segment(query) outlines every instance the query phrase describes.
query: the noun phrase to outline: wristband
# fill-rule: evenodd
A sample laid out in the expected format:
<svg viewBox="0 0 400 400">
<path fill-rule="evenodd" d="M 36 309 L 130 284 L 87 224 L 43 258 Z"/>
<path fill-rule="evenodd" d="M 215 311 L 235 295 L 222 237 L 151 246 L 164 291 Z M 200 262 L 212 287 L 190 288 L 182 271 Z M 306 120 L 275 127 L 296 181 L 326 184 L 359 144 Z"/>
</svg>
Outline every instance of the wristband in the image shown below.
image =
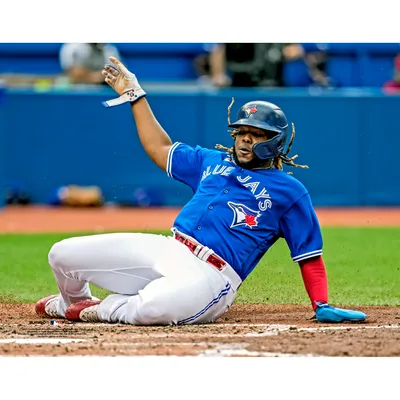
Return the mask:
<svg viewBox="0 0 400 400">
<path fill-rule="evenodd" d="M 132 103 L 145 96 L 146 96 L 146 94 L 142 88 L 138 88 L 136 89 L 131 89 L 119 97 L 117 98 L 102 102 L 103 106 L 107 108 L 110 107 L 117 106 L 123 104 L 127 102 L 131 102 Z"/>
</svg>

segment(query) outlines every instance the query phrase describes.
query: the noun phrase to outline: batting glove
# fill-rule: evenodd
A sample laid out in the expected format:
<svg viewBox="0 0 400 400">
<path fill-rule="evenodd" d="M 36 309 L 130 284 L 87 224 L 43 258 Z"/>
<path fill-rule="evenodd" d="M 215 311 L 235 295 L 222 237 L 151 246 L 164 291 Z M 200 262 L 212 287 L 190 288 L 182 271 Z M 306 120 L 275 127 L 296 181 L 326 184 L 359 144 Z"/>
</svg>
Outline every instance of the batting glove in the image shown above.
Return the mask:
<svg viewBox="0 0 400 400">
<path fill-rule="evenodd" d="M 110 61 L 115 65 L 106 64 L 101 72 L 105 78 L 105 82 L 115 90 L 121 97 L 103 102 L 101 103 L 106 107 L 111 107 L 120 105 L 127 102 L 134 102 L 146 95 L 145 91 L 141 88 L 135 75 L 129 71 L 121 61 L 114 57 L 110 57 Z"/>
<path fill-rule="evenodd" d="M 359 311 L 349 310 L 342 309 L 333 307 L 325 303 L 317 302 L 316 319 L 320 322 L 330 323 L 345 322 L 360 322 L 365 321 L 367 315 Z"/>
</svg>

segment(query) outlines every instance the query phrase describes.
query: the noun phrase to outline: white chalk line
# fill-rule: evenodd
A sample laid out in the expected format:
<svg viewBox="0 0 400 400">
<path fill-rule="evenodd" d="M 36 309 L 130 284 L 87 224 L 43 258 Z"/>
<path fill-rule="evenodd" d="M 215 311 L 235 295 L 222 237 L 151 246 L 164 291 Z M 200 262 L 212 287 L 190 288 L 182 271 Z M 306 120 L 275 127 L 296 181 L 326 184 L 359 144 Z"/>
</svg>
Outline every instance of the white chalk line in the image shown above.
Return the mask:
<svg viewBox="0 0 400 400">
<path fill-rule="evenodd" d="M 4 339 L 0 340 L 0 344 L 60 344 L 77 343 L 84 342 L 87 340 L 83 339 L 79 339 L 59 338 L 35 338 L 25 339 L 21 338 L 19 339 Z"/>
<path fill-rule="evenodd" d="M 149 342 L 105 342 L 101 345 L 111 347 L 113 346 L 118 347 L 137 347 L 142 348 L 160 346 L 195 346 L 193 347 L 200 346 L 198 347 L 205 346 L 211 346 L 216 345 L 214 346 L 221 344 L 218 342 L 196 342 L 192 343 L 188 342 L 165 342 L 161 343 Z"/>
<path fill-rule="evenodd" d="M 236 333 L 228 334 L 207 332 L 200 333 L 182 332 L 177 332 L 173 334 L 169 333 L 154 332 L 150 334 L 139 334 L 127 335 L 127 339 L 133 340 L 136 339 L 161 339 L 178 337 L 182 340 L 186 339 L 194 339 L 210 337 L 211 338 L 236 338 L 257 337 L 274 336 L 279 335 L 279 330 L 269 331 L 262 331 L 264 332 Z"/>
<path fill-rule="evenodd" d="M 103 347 L 115 347 L 123 348 L 122 352 L 137 353 L 139 349 L 149 349 L 158 347 L 192 347 L 194 352 L 198 352 L 197 356 L 204 357 L 211 357 L 215 356 L 220 357 L 242 356 L 255 357 L 290 357 L 299 356 L 296 354 L 276 353 L 268 352 L 250 351 L 246 350 L 247 344 L 239 343 L 234 343 L 226 344 L 215 342 L 210 342 L 184 343 L 180 342 L 164 343 L 133 342 L 129 343 L 107 342 L 102 344 Z M 32 338 L 26 339 L 21 338 L 17 339 L 1 339 L 0 343 L 7 344 L 60 344 L 73 343 L 88 342 L 88 340 L 79 339 L 53 338 Z M 204 350 L 199 350 L 198 347 L 209 347 Z M 215 347 L 213 349 L 209 349 L 210 345 Z M 301 355 L 304 356 L 312 356 L 310 355 Z"/>
<path fill-rule="evenodd" d="M 338 331 L 342 330 L 347 331 L 352 330 L 385 329 L 400 329 L 400 325 L 382 325 L 372 326 L 366 325 L 364 326 L 333 326 L 313 328 L 314 327 L 298 327 L 281 329 L 281 331 L 306 332 L 317 332 L 334 331 Z"/>
<path fill-rule="evenodd" d="M 147 337 L 150 338 L 166 338 L 177 335 L 181 338 L 187 337 L 196 338 L 208 337 L 221 338 L 236 338 L 255 337 L 274 336 L 278 335 L 282 332 L 315 332 L 338 331 L 363 330 L 376 329 L 400 329 L 400 324 L 392 325 L 380 325 L 334 326 L 308 327 L 298 327 L 294 325 L 266 324 L 220 324 L 216 325 L 197 325 L 195 330 L 209 330 L 206 332 L 192 332 L 187 330 L 188 326 L 180 328 L 177 327 L 169 332 L 150 332 L 144 331 L 137 333 L 127 334 L 130 339 L 135 339 Z M 234 333 L 223 333 L 213 332 L 212 330 L 219 327 L 223 327 L 254 328 L 261 328 L 256 331 L 244 333 L 240 332 Z M 85 324 L 85 326 L 91 327 L 96 326 L 96 324 Z"/>
<path fill-rule="evenodd" d="M 400 329 L 400 324 L 392 325 L 373 325 L 351 326 L 337 326 L 315 327 L 297 327 L 293 325 L 267 324 L 220 324 L 216 325 L 197 325 L 196 329 L 200 327 L 204 328 L 227 327 L 260 328 L 256 331 L 250 332 L 224 333 L 208 332 L 196 332 L 184 331 L 177 328 L 169 332 L 148 332 L 144 331 L 132 334 L 127 333 L 127 340 L 144 339 L 150 340 L 168 338 L 179 336 L 180 340 L 189 339 L 220 338 L 228 338 L 243 339 L 252 337 L 255 338 L 270 336 L 276 336 L 283 332 L 295 333 L 298 332 L 315 332 L 338 331 L 364 330 L 379 329 Z M 84 339 L 75 339 L 62 337 L 58 338 L 20 338 L 14 338 L 0 339 L 0 344 L 61 344 L 85 342 L 92 342 L 92 340 Z M 94 327 L 99 324 L 79 324 L 79 326 L 87 326 Z M 190 342 L 186 345 L 195 345 L 196 343 Z M 127 346 L 131 346 L 132 342 L 127 342 Z M 107 342 L 101 342 L 108 346 Z M 175 344 L 166 344 L 173 346 Z M 185 345 L 181 342 L 180 345 Z M 1 324 L 5 326 L 8 324 Z M 164 344 L 157 344 L 159 346 Z"/>
<path fill-rule="evenodd" d="M 186 337 L 192 339 L 216 338 L 241 338 L 271 336 L 278 335 L 282 332 L 315 332 L 381 329 L 400 329 L 400 324 L 390 325 L 349 325 L 309 327 L 298 327 L 294 325 L 274 324 L 259 324 L 241 323 L 231 324 L 196 325 L 197 332 L 191 332 L 186 329 L 194 328 L 189 326 L 180 327 L 171 327 L 170 332 L 144 331 L 130 335 L 127 331 L 127 340 L 142 339 L 150 340 L 177 336 L 183 341 Z M 314 357 L 318 355 L 310 354 L 276 353 L 275 352 L 253 351 L 247 350 L 249 343 L 241 343 L 197 342 L 165 342 L 161 343 L 151 342 L 101 342 L 102 346 L 120 348 L 120 352 L 136 353 L 141 349 L 147 349 L 165 347 L 192 347 L 194 352 L 198 353 L 196 357 L 230 357 L 234 356 L 257 357 Z M 9 338 L 0 340 L 0 344 L 61 344 L 86 342 L 88 345 L 96 342 L 91 339 L 49 338 Z M 209 332 L 210 329 L 227 328 L 257 328 L 257 332 L 217 333 Z M 128 326 L 123 324 L 102 324 L 84 323 L 71 326 L 76 327 L 95 327 L 100 325 L 107 326 Z M 0 324 L 0 326 L 21 326 L 21 324 Z M 198 348 L 205 346 L 209 347 L 203 351 Z M 23 325 L 32 327 L 32 323 Z"/>
<path fill-rule="evenodd" d="M 400 329 L 400 324 L 382 325 L 345 325 L 331 326 L 309 327 L 297 327 L 296 325 L 276 324 L 263 324 L 241 323 L 232 324 L 226 323 L 224 324 L 211 324 L 189 325 L 185 325 L 178 327 L 160 327 L 160 329 L 172 329 L 168 332 L 162 332 L 162 334 L 169 335 L 178 333 L 181 334 L 200 334 L 199 330 L 205 330 L 216 329 L 223 327 L 264 328 L 264 330 L 277 330 L 281 332 L 288 331 L 325 331 L 348 330 L 373 329 Z M 102 325 L 109 326 L 133 327 L 131 325 L 119 324 L 116 325 L 92 323 L 80 323 L 74 326 L 77 327 L 94 327 Z M 154 333 L 159 334 L 159 332 L 150 332 L 143 330 L 141 334 L 151 335 Z M 197 332 L 191 332 L 187 330 L 189 327 L 196 328 Z M 207 332 L 206 335 L 214 335 L 213 332 Z M 136 328 L 146 328 L 137 326 Z"/>
<path fill-rule="evenodd" d="M 214 333 L 209 330 L 215 330 L 221 327 L 263 328 L 256 332 L 251 332 L 243 335 L 252 336 L 258 336 L 275 331 L 284 332 L 288 331 L 299 332 L 305 331 L 312 332 L 322 332 L 327 331 L 350 330 L 377 329 L 400 329 L 400 324 L 382 325 L 346 325 L 330 326 L 308 327 L 297 327 L 296 325 L 272 324 L 232 323 L 234 324 L 224 323 L 226 324 L 212 324 L 190 325 L 184 325 L 180 327 L 159 327 L 159 329 L 172 329 L 168 332 L 148 331 L 138 326 L 133 329 L 143 329 L 140 333 L 129 335 L 133 338 L 140 337 L 141 339 L 145 335 L 149 337 L 166 337 L 177 334 L 182 335 L 203 335 L 221 337 L 237 337 L 242 335 L 238 333 L 234 334 Z M 94 323 L 63 324 L 61 321 L 60 325 L 55 325 L 53 329 L 58 329 L 61 327 L 79 328 L 104 326 L 112 328 L 113 327 L 133 327 L 132 325 L 120 324 Z M 25 327 L 29 326 L 33 329 L 40 329 L 41 326 L 32 326 L 32 324 L 0 324 L 0 327 L 9 327 L 14 326 Z M 194 327 L 198 331 L 192 332 L 187 329 Z M 208 330 L 206 333 L 198 332 L 201 330 Z"/>
</svg>

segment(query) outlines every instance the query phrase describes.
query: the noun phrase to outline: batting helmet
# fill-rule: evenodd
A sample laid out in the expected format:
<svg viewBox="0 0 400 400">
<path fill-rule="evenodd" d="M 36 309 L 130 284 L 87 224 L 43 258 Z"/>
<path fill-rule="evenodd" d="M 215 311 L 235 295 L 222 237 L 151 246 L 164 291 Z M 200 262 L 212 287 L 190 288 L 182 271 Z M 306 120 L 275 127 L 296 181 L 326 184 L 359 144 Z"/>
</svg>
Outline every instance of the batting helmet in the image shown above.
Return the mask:
<svg viewBox="0 0 400 400">
<path fill-rule="evenodd" d="M 288 151 L 288 147 L 290 139 L 288 132 L 288 122 L 286 116 L 280 108 L 274 104 L 264 101 L 253 101 L 245 104 L 241 107 L 238 113 L 237 121 L 229 125 L 229 127 L 237 128 L 241 126 L 249 126 L 259 128 L 276 134 L 272 138 L 254 145 L 253 151 L 258 158 L 264 160 L 274 158 L 282 155 L 286 155 Z"/>
</svg>

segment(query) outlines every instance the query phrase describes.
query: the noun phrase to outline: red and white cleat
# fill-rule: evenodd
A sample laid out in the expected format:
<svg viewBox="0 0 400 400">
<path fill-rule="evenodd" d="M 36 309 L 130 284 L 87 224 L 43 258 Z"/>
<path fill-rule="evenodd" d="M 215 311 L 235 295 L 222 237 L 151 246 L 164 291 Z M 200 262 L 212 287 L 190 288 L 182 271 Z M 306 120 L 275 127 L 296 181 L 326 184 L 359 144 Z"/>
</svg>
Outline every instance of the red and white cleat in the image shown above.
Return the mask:
<svg viewBox="0 0 400 400">
<path fill-rule="evenodd" d="M 65 317 L 69 320 L 73 321 L 94 322 L 101 322 L 98 316 L 97 312 L 99 305 L 102 302 L 99 300 L 92 300 L 88 299 L 86 300 L 82 300 L 78 302 L 71 304 L 67 309 L 65 313 Z"/>
<path fill-rule="evenodd" d="M 35 313 L 41 316 L 45 316 L 55 318 L 65 318 L 59 314 L 58 311 L 58 305 L 59 295 L 50 295 L 38 301 L 35 305 Z"/>
</svg>

